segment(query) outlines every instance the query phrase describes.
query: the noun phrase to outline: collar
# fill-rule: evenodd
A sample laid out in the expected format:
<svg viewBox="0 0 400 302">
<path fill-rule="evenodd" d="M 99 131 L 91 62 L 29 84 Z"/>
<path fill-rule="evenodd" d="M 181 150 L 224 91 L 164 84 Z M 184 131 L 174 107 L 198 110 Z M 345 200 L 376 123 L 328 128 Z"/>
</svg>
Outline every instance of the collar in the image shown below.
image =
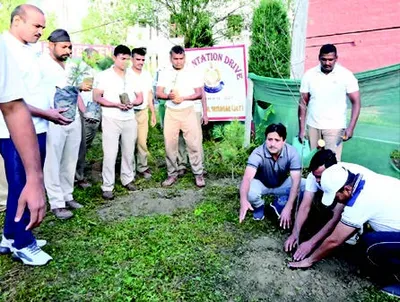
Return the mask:
<svg viewBox="0 0 400 302">
<path fill-rule="evenodd" d="M 321 70 L 321 65 L 320 63 L 317 67 L 317 71 L 321 74 L 327 76 L 331 75 L 332 74 L 336 74 L 337 72 L 338 67 L 339 63 L 336 63 L 332 71 L 328 74 L 323 73 Z"/>
<path fill-rule="evenodd" d="M 266 158 L 272 158 L 272 156 L 268 150 L 265 142 L 263 145 L 264 154 Z M 279 158 L 281 158 L 285 155 L 287 151 L 286 150 L 286 142 L 283 147 L 279 156 Z"/>
<path fill-rule="evenodd" d="M 355 185 L 354 192 L 353 190 L 352 196 L 348 202 L 347 202 L 346 206 L 352 207 L 355 203 L 358 197 L 363 189 L 365 184 L 365 180 L 363 179 L 361 174 L 359 174 L 358 176 L 357 174 L 357 179 Z"/>
<path fill-rule="evenodd" d="M 9 46 L 14 47 L 21 47 L 30 49 L 32 48 L 32 44 L 24 44 L 8 31 L 5 31 L 3 34 L 4 40 L 5 38 L 6 43 L 10 43 L 11 45 Z"/>
</svg>

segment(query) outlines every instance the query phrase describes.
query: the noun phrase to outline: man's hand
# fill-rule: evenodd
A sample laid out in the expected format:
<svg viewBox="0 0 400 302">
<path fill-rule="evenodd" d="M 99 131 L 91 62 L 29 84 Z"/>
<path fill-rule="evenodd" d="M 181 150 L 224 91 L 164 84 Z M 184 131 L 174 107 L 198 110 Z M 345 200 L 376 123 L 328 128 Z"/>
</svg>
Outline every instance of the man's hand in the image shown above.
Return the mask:
<svg viewBox="0 0 400 302">
<path fill-rule="evenodd" d="M 123 111 L 127 111 L 128 109 L 127 105 L 120 103 L 116 104 L 115 103 L 115 107 Z"/>
<path fill-rule="evenodd" d="M 151 126 L 154 127 L 155 126 L 157 122 L 155 113 L 151 113 Z"/>
<path fill-rule="evenodd" d="M 40 225 L 45 215 L 46 211 L 46 204 L 45 197 L 43 180 L 38 177 L 33 180 L 32 181 L 28 180 L 21 193 L 18 201 L 18 205 L 16 214 L 15 218 L 15 222 L 19 222 L 23 215 L 24 211 L 27 205 L 30 212 L 30 222 L 26 228 L 26 230 L 32 229 Z"/>
<path fill-rule="evenodd" d="M 69 125 L 72 121 L 72 120 L 65 117 L 60 113 L 67 112 L 68 108 L 60 108 L 58 109 L 50 109 L 46 110 L 47 119 L 55 124 L 62 125 Z"/>
<path fill-rule="evenodd" d="M 169 94 L 168 95 L 168 99 L 170 100 L 174 100 L 176 97 L 177 96 L 174 90 L 171 90 Z"/>
<path fill-rule="evenodd" d="M 129 110 L 133 108 L 134 106 L 134 104 L 130 102 L 131 103 L 126 104 L 126 108 Z"/>
<path fill-rule="evenodd" d="M 247 211 L 249 210 L 253 211 L 254 210 L 249 202 L 247 200 L 242 202 L 241 203 L 239 219 L 239 222 L 242 223 L 245 218 Z"/>
<path fill-rule="evenodd" d="M 353 129 L 349 128 L 348 127 L 345 131 L 343 138 L 342 136 L 344 142 L 345 141 L 346 141 L 352 138 L 353 134 Z"/>
<path fill-rule="evenodd" d="M 207 125 L 209 121 L 209 119 L 207 113 L 203 113 L 202 119 L 202 123 L 203 125 Z"/>
<path fill-rule="evenodd" d="M 282 227 L 284 229 L 289 229 L 291 225 L 291 215 L 292 209 L 290 208 L 286 205 L 282 211 L 280 217 L 280 227 Z"/>
<path fill-rule="evenodd" d="M 292 251 L 297 244 L 297 237 L 296 235 L 292 233 L 285 242 L 284 245 L 285 252 L 289 252 Z"/>
<path fill-rule="evenodd" d="M 300 130 L 298 134 L 298 139 L 300 143 L 303 143 L 304 142 L 305 134 L 305 130 Z"/>
<path fill-rule="evenodd" d="M 307 258 L 303 260 L 298 262 L 289 262 L 288 265 L 289 268 L 296 269 L 298 268 L 303 269 L 309 268 L 314 264 L 308 259 L 310 258 Z"/>
<path fill-rule="evenodd" d="M 83 82 L 79 85 L 79 90 L 82 91 L 91 91 L 92 89 L 92 84 Z"/>
<path fill-rule="evenodd" d="M 302 260 L 310 254 L 313 249 L 314 249 L 315 245 L 310 242 L 310 240 L 309 240 L 300 244 L 295 253 L 293 257 L 294 260 L 296 261 L 300 261 Z"/>
<path fill-rule="evenodd" d="M 176 98 L 172 99 L 172 102 L 176 104 L 179 104 L 183 102 L 184 100 L 184 98 L 182 97 L 174 97 Z"/>
</svg>

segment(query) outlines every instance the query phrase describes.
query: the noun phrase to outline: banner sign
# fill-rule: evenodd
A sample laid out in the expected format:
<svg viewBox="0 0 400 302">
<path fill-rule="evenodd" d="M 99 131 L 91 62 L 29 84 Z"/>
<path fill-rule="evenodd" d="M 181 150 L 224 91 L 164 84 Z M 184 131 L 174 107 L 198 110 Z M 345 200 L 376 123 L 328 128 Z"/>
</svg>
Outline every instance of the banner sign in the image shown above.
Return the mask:
<svg viewBox="0 0 400 302">
<path fill-rule="evenodd" d="M 245 114 L 247 90 L 247 65 L 244 45 L 236 45 L 234 46 L 219 46 L 208 48 L 202 48 L 186 49 L 186 64 L 201 73 L 204 79 L 204 88 L 206 93 L 207 103 L 207 112 L 210 121 L 227 121 L 236 119 L 241 120 L 245 120 Z"/>
</svg>

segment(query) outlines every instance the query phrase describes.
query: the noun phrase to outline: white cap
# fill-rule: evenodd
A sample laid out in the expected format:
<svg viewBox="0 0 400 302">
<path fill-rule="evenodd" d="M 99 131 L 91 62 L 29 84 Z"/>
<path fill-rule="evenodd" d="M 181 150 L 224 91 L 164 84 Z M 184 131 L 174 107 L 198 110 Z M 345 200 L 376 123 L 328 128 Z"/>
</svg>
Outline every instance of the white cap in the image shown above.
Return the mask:
<svg viewBox="0 0 400 302">
<path fill-rule="evenodd" d="M 326 206 L 330 206 L 333 202 L 335 198 L 336 194 L 345 184 L 347 180 L 348 176 L 348 171 L 339 164 L 336 164 L 323 171 L 321 178 L 321 187 L 324 193 L 322 197 L 322 203 Z"/>
</svg>

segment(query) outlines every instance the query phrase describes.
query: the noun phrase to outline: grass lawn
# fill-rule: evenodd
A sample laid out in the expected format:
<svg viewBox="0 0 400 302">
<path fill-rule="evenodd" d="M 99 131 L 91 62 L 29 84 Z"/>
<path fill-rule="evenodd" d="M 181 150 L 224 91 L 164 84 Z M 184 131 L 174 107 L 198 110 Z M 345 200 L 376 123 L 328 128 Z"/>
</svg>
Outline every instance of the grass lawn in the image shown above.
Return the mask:
<svg viewBox="0 0 400 302">
<path fill-rule="evenodd" d="M 237 250 L 253 237 L 283 235 L 274 221 L 258 224 L 248 219 L 245 224 L 239 225 L 237 216 L 239 205 L 237 179 L 219 184 L 219 177 L 239 176 L 243 169 L 248 151 L 243 151 L 237 160 L 243 160 L 243 165 L 239 168 L 231 162 L 224 165 L 214 151 L 215 142 L 207 141 L 206 146 L 207 169 L 209 185 L 201 190 L 202 198 L 192 208 L 176 210 L 172 215 L 161 214 L 136 216 L 110 221 L 102 220 L 98 213 L 99 209 L 105 206 L 101 198 L 100 184 L 96 183 L 93 187 L 85 190 L 75 189 L 75 199 L 85 205 L 84 209 L 76 210 L 73 218 L 67 221 L 59 221 L 50 212 L 36 233 L 37 237 L 48 240 L 48 245 L 44 249 L 55 259 L 46 266 L 33 268 L 12 261 L 10 257 L 4 256 L 0 257 L 0 301 L 248 301 L 249 296 L 229 273 L 234 267 Z M 164 154 L 162 136 L 159 129 L 152 129 L 150 135 L 151 164 L 155 175 L 151 181 L 138 180 L 139 189 L 159 188 L 161 182 L 166 175 L 162 164 Z M 396 301 L 381 294 L 371 287 L 365 290 L 355 301 Z M 185 189 L 199 190 L 194 186 L 192 175 L 187 175 L 170 191 Z M 100 142 L 97 138 L 88 156 L 90 162 L 95 163 L 101 160 Z M 116 195 L 120 196 L 130 194 L 117 183 Z M 1 225 L 5 216 L 0 215 Z M 274 301 L 287 301 L 278 298 Z"/>
</svg>

